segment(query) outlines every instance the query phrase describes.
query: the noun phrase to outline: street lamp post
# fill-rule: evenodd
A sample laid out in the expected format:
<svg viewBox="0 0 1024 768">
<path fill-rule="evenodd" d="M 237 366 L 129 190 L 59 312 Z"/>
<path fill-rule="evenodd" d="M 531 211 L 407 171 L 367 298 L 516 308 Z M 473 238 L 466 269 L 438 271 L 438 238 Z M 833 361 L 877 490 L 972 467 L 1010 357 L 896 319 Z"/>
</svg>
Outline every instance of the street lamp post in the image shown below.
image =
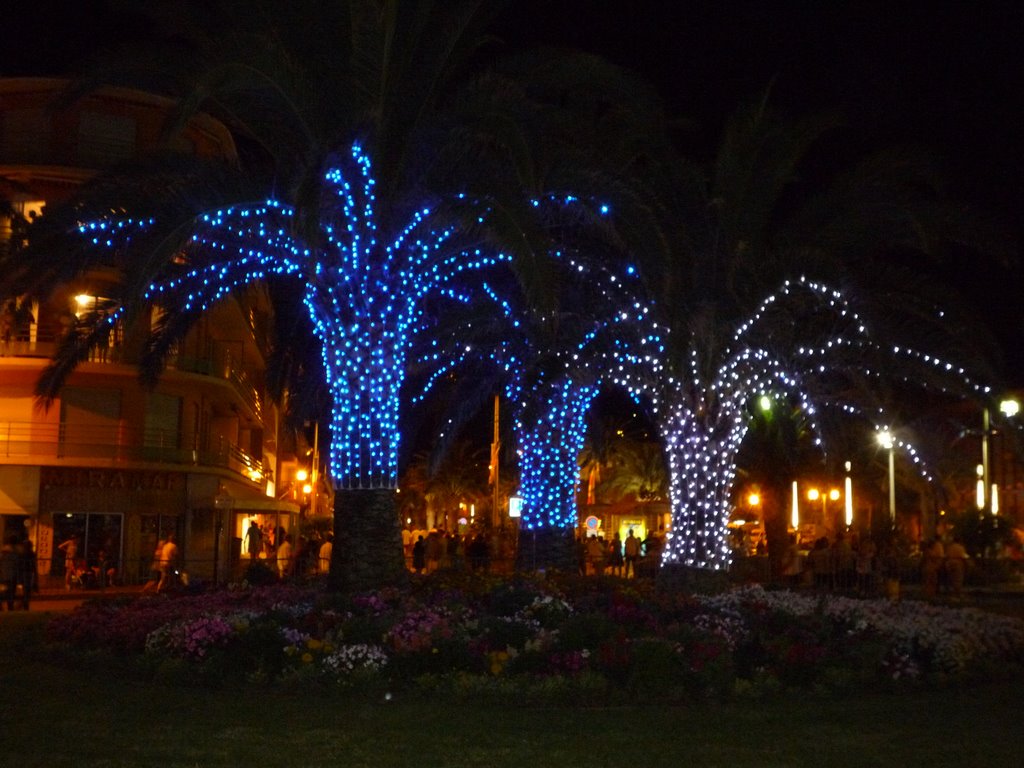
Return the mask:
<svg viewBox="0 0 1024 768">
<path fill-rule="evenodd" d="M 996 515 L 998 509 L 995 502 L 995 490 L 992 482 L 990 468 L 990 448 L 991 420 L 989 406 L 984 406 L 983 411 L 982 454 L 981 476 L 982 486 L 979 500 L 982 510 Z M 1019 413 L 1020 403 L 1015 399 L 1005 399 L 1000 402 L 999 409 L 1002 414 L 1008 418 L 1015 416 Z"/>
<path fill-rule="evenodd" d="M 827 504 L 829 500 L 836 501 L 841 497 L 841 493 L 836 487 L 828 491 L 820 491 L 816 488 L 810 488 L 807 493 L 808 500 L 815 501 L 821 498 L 822 512 L 822 525 L 827 530 L 831 529 L 828 519 L 827 512 Z"/>
<path fill-rule="evenodd" d="M 889 429 L 885 429 L 877 434 L 878 444 L 888 451 L 889 498 L 889 513 L 891 525 L 895 528 L 895 512 L 896 508 L 895 499 L 894 445 L 894 439 L 892 434 Z"/>
</svg>

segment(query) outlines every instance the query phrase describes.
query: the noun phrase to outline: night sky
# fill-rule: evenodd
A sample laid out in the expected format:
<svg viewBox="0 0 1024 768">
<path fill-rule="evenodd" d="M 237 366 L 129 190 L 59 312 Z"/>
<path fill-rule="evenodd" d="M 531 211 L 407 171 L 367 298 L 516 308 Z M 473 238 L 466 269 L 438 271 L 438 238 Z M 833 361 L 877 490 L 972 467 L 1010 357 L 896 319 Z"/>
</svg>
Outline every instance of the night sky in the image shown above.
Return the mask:
<svg viewBox="0 0 1024 768">
<path fill-rule="evenodd" d="M 1024 5 L 1010 0 L 971 2 L 820 2 L 742 2 L 726 0 L 603 2 L 599 0 L 513 0 L 494 31 L 513 47 L 540 44 L 579 48 L 596 53 L 643 75 L 658 88 L 672 114 L 693 121 L 694 129 L 684 137 L 687 152 L 711 154 L 725 118 L 742 102 L 760 94 L 772 82 L 772 101 L 783 113 L 798 116 L 814 110 L 838 109 L 847 123 L 830 146 L 838 163 L 884 146 L 907 145 L 928 149 L 938 158 L 951 193 L 983 209 L 1005 228 L 1018 250 L 1024 239 L 1024 132 Z M 96 48 L 140 32 L 102 0 L 39 0 L 6 17 L 0 40 L 0 75 L 58 74 Z M 1010 383 L 1024 384 L 1024 311 L 1020 306 L 1021 281 L 1017 267 L 979 272 L 970 258 L 951 268 L 951 277 L 996 329 L 1007 352 Z"/>
</svg>

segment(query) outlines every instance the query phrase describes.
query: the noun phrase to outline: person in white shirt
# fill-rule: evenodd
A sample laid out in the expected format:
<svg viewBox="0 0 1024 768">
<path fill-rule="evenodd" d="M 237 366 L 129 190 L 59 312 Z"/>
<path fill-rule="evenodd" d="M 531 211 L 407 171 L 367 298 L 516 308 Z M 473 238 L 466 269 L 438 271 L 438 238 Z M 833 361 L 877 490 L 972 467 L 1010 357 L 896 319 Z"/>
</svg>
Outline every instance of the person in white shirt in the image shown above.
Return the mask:
<svg viewBox="0 0 1024 768">
<path fill-rule="evenodd" d="M 318 572 L 322 574 L 329 573 L 333 549 L 333 534 L 328 533 L 325 538 L 324 542 L 321 546 L 318 553 Z"/>
</svg>

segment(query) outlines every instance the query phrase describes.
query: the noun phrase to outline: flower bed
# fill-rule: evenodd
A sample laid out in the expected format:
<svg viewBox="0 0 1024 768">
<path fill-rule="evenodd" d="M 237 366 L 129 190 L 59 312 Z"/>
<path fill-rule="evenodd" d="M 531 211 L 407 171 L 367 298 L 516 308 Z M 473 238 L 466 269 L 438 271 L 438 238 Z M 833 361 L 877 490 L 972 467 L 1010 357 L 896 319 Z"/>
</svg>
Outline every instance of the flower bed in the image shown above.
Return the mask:
<svg viewBox="0 0 1024 768">
<path fill-rule="evenodd" d="M 437 577 L 416 582 L 406 591 L 391 589 L 347 599 L 312 589 L 278 586 L 226 590 L 188 597 L 144 597 L 116 603 L 96 601 L 50 622 L 49 640 L 78 649 L 103 650 L 140 661 L 155 675 L 205 681 L 338 688 L 376 693 L 429 692 L 506 701 L 689 701 L 794 688 L 849 690 L 983 679 L 1024 663 L 1024 622 L 967 608 L 944 608 L 921 603 L 806 596 L 752 586 L 713 596 L 658 592 L 651 584 L 610 579 L 497 579 L 451 580 Z"/>
</svg>

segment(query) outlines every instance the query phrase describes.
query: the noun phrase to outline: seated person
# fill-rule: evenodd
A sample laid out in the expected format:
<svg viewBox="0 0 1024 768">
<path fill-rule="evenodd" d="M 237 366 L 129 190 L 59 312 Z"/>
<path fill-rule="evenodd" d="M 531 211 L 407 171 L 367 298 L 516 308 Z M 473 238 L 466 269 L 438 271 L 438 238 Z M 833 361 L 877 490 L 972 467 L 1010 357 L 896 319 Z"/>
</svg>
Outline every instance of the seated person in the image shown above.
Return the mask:
<svg viewBox="0 0 1024 768">
<path fill-rule="evenodd" d="M 104 550 L 99 550 L 97 557 L 97 563 L 92 570 L 95 577 L 100 587 L 104 587 L 109 586 L 114 583 L 116 575 L 116 569 L 113 562 Z"/>
</svg>

